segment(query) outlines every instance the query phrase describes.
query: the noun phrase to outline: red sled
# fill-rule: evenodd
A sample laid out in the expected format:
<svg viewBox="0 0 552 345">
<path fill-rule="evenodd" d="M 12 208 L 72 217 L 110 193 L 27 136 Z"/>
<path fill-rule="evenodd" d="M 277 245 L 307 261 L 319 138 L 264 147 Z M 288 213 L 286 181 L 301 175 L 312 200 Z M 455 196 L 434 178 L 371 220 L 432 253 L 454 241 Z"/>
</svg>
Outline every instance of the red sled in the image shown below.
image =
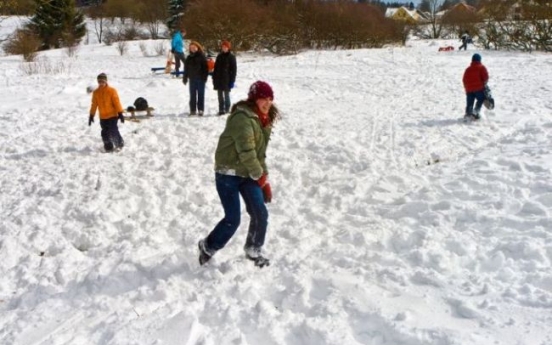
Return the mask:
<svg viewBox="0 0 552 345">
<path fill-rule="evenodd" d="M 444 51 L 453 51 L 454 49 L 454 47 L 452 46 L 447 46 L 445 47 L 440 47 L 438 50 L 439 52 Z"/>
</svg>

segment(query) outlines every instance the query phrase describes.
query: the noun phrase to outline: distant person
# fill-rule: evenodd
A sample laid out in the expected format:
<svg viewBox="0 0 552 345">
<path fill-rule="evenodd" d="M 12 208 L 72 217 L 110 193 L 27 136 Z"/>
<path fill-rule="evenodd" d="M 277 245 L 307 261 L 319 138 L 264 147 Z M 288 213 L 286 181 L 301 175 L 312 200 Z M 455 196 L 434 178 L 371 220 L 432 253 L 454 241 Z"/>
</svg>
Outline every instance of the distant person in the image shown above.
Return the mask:
<svg viewBox="0 0 552 345">
<path fill-rule="evenodd" d="M 469 35 L 468 31 L 467 30 L 462 34 L 461 39 L 462 44 L 459 48 L 459 50 L 462 50 L 462 48 L 465 50 L 467 50 L 467 44 L 471 42 L 471 38 Z"/>
<path fill-rule="evenodd" d="M 124 145 L 123 139 L 118 130 L 118 121 L 124 122 L 123 109 L 117 92 L 115 88 L 109 86 L 107 82 L 107 76 L 105 73 L 101 73 L 97 76 L 97 80 L 99 87 L 93 91 L 91 107 L 89 113 L 89 127 L 94 121 L 94 117 L 97 110 L 99 109 L 99 113 L 101 130 L 101 135 L 106 152 L 110 152 L 115 149 L 121 149 Z"/>
<path fill-rule="evenodd" d="M 183 80 L 184 85 L 189 84 L 189 95 L 190 93 L 189 101 L 190 115 L 196 115 L 203 116 L 204 112 L 205 86 L 208 76 L 208 71 L 207 60 L 203 51 L 203 47 L 196 41 L 191 41 L 189 45 L 189 53 L 185 61 Z"/>
<path fill-rule="evenodd" d="M 267 82 L 257 81 L 250 86 L 247 100 L 243 100 L 233 105 L 232 111 L 227 120 L 225 128 L 219 138 L 215 154 L 215 178 L 217 191 L 224 211 L 224 216 L 206 238 L 199 241 L 199 261 L 200 265 L 206 264 L 216 252 L 224 247 L 232 237 L 240 224 L 241 213 L 240 194 L 245 204 L 245 208 L 250 217 L 249 227 L 244 248 L 246 258 L 253 261 L 257 267 L 269 266 L 269 260 L 262 255 L 262 248 L 264 244 L 268 223 L 268 211 L 265 204 L 271 202 L 272 198 L 271 186 L 268 181 L 268 170 L 265 161 L 266 153 L 273 125 L 280 117 L 278 109 L 273 103 L 274 97 L 273 90 Z"/>
<path fill-rule="evenodd" d="M 465 117 L 477 120 L 480 118 L 480 110 L 485 99 L 485 88 L 489 78 L 487 69 L 481 62 L 481 55 L 476 53 L 472 57 L 472 61 L 469 67 L 465 71 L 463 77 L 463 83 L 466 94 L 466 106 Z M 475 103 L 475 110 L 474 107 L 474 101 Z"/>
<path fill-rule="evenodd" d="M 221 51 L 217 56 L 214 68 L 213 77 L 213 81 L 214 89 L 217 90 L 219 109 L 218 115 L 223 115 L 229 112 L 231 103 L 230 96 L 230 91 L 234 86 L 237 72 L 236 59 L 234 55 L 231 51 L 231 45 L 229 41 L 224 40 L 221 44 Z"/>
<path fill-rule="evenodd" d="M 215 65 L 215 63 L 214 56 L 209 53 L 207 56 L 208 74 L 208 75 L 212 76 L 214 71 Z"/>
<path fill-rule="evenodd" d="M 184 36 L 186 31 L 182 29 L 176 29 L 172 37 L 171 44 L 171 51 L 175 58 L 175 73 L 177 77 L 180 69 L 181 62 L 184 69 L 185 58 L 184 49 Z"/>
</svg>

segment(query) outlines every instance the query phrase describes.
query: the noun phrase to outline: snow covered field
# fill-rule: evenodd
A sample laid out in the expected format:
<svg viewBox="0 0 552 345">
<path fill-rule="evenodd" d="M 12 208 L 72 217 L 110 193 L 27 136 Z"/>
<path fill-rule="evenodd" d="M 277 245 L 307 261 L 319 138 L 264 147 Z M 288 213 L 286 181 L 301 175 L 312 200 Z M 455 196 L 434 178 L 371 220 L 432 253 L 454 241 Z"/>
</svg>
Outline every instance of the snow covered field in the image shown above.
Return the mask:
<svg viewBox="0 0 552 345">
<path fill-rule="evenodd" d="M 196 243 L 221 219 L 222 211 L 214 185 L 213 159 L 215 146 L 227 117 L 218 117 L 216 94 L 208 81 L 205 117 L 188 118 L 188 95 L 180 79 L 150 74 L 150 67 L 164 66 L 164 57 L 143 57 L 138 42 L 129 42 L 129 55 L 120 57 L 115 46 L 85 45 L 71 59 L 61 50 L 40 54 L 63 72 L 25 75 L 20 56 L 0 56 L 0 345 L 93 344 L 220 345 L 322 344 L 351 345 L 552 345 L 552 63 L 551 54 L 481 51 L 497 106 L 478 123 L 466 124 L 459 121 L 465 110 L 461 77 L 476 48 L 470 45 L 468 52 L 437 52 L 439 46 L 459 43 L 455 41 L 412 41 L 404 48 L 344 51 L 313 51 L 285 57 L 239 54 L 237 87 L 232 91 L 233 102 L 245 97 L 249 85 L 259 78 L 270 83 L 284 118 L 275 128 L 267 158 L 274 195 L 265 250 L 273 265 L 260 270 L 242 256 L 248 216 L 231 242 L 205 267 L 198 266 Z M 89 95 L 84 91 L 101 71 L 106 73 L 125 107 L 142 95 L 157 109 L 154 118 L 119 125 L 127 146 L 119 153 L 103 154 L 98 121 L 88 128 Z M 155 41 L 143 41 L 153 54 Z"/>
</svg>

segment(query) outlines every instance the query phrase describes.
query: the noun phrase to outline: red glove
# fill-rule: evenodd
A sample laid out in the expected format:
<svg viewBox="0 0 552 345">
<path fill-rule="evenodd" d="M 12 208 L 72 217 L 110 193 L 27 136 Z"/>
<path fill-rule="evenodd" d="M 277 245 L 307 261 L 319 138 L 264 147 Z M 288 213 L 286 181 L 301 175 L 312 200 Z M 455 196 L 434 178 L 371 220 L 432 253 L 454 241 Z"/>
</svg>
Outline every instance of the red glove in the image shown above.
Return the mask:
<svg viewBox="0 0 552 345">
<path fill-rule="evenodd" d="M 268 183 L 268 176 L 265 172 L 257 181 L 258 185 L 262 188 Z"/>
<path fill-rule="evenodd" d="M 263 192 L 264 202 L 266 203 L 270 203 L 272 199 L 272 194 L 271 187 L 268 181 L 268 176 L 265 172 L 257 181 L 258 184 L 261 188 Z"/>
<path fill-rule="evenodd" d="M 267 182 L 262 189 L 265 203 L 270 203 L 272 199 L 272 193 L 270 184 Z"/>
</svg>

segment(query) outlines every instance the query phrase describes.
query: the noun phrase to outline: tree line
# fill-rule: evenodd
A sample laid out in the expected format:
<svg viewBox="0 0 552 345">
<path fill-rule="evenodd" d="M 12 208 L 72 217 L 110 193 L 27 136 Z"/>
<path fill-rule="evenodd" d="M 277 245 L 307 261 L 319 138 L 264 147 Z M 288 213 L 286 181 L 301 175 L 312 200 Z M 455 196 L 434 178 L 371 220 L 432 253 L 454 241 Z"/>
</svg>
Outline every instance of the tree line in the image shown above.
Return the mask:
<svg viewBox="0 0 552 345">
<path fill-rule="evenodd" d="M 460 0 L 423 0 L 417 8 L 422 9 L 429 6 L 430 21 L 419 24 L 410 24 L 385 18 L 386 5 L 378 0 L 205 0 L 78 0 L 79 8 L 75 0 L 3 0 L 0 6 L 0 14 L 24 14 L 30 16 L 29 22 L 13 34 L 4 46 L 4 51 L 13 54 L 63 47 L 71 47 L 80 43 L 87 33 L 84 24 L 84 15 L 92 20 L 93 32 L 99 42 L 110 44 L 114 42 L 149 38 L 153 39 L 166 38 L 175 28 L 186 28 L 188 38 L 199 40 L 208 49 L 216 50 L 220 41 L 224 39 L 232 41 L 234 50 L 266 50 L 278 54 L 291 54 L 304 49 L 375 48 L 390 44 L 404 44 L 411 33 L 430 38 L 456 37 L 466 29 L 487 49 L 551 50 L 552 20 L 552 6 L 549 0 L 466 0 L 466 4 L 471 4 L 484 11 L 451 13 L 438 16 L 438 12 L 457 3 Z M 413 2 L 405 2 L 406 6 L 413 8 Z M 116 18 L 121 25 L 113 25 Z"/>
<path fill-rule="evenodd" d="M 180 27 L 187 29 L 187 37 L 199 40 L 209 49 L 217 50 L 220 39 L 232 40 L 234 50 L 266 50 L 279 54 L 289 54 L 304 49 L 323 49 L 380 47 L 392 43 L 400 43 L 402 39 L 401 27 L 398 23 L 385 17 L 383 10 L 379 6 L 353 1 L 332 1 L 310 0 L 297 1 L 281 0 L 119 0 L 89 0 L 86 7 L 77 10 L 75 0 L 11 0 L 16 4 L 7 11 L 14 14 L 32 10 L 32 15 L 28 25 L 16 32 L 3 50 L 15 54 L 19 48 L 29 49 L 32 44 L 37 50 L 72 46 L 79 43 L 85 35 L 83 13 L 92 20 L 94 33 L 100 42 L 110 44 L 115 41 L 151 38 L 165 38 L 171 30 Z M 116 27 L 112 24 L 116 18 L 124 25 Z"/>
</svg>

